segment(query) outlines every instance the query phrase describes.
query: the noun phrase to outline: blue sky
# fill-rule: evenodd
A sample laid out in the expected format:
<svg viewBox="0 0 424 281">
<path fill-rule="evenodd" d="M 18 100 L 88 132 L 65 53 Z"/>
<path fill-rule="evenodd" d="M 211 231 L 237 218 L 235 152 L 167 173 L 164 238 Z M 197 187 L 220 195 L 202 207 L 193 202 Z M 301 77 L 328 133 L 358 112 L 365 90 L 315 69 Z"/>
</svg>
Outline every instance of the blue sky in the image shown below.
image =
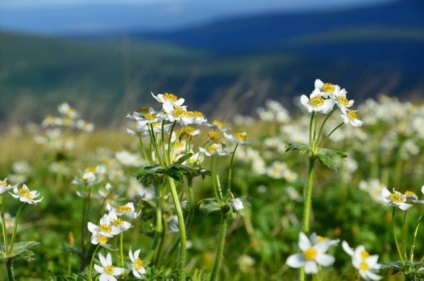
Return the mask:
<svg viewBox="0 0 424 281">
<path fill-rule="evenodd" d="M 149 31 L 176 29 L 186 26 L 203 23 L 225 17 L 275 11 L 294 11 L 328 9 L 336 9 L 394 1 L 392 0 L 270 0 L 217 0 L 213 1 L 197 0 L 0 0 L 0 29 L 11 30 L 18 30 L 27 32 L 49 34 L 113 31 L 135 29 Z"/>
</svg>

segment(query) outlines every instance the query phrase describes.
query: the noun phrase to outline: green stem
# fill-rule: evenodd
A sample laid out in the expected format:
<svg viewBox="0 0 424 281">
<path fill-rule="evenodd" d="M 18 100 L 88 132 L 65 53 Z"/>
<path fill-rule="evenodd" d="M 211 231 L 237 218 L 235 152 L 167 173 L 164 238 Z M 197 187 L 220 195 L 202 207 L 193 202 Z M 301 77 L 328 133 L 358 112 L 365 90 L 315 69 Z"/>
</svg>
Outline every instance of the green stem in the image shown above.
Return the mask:
<svg viewBox="0 0 424 281">
<path fill-rule="evenodd" d="M 304 203 L 303 232 L 307 235 L 309 231 L 310 210 L 311 209 L 312 197 L 312 187 L 313 183 L 314 167 L 316 158 L 314 157 L 310 157 L 309 160 L 308 176 L 308 180 Z"/>
<path fill-rule="evenodd" d="M 121 264 L 120 264 L 122 268 L 124 265 L 124 259 L 123 244 L 123 232 L 121 232 L 120 235 L 120 258 Z"/>
<path fill-rule="evenodd" d="M 217 200 L 217 202 L 220 202 L 220 197 L 217 188 L 216 178 L 215 176 L 216 172 L 215 170 L 216 166 L 214 164 L 216 160 L 216 156 L 212 156 L 211 161 L 211 174 L 212 184 L 215 196 Z"/>
<path fill-rule="evenodd" d="M 423 217 L 421 215 L 419 219 L 414 230 L 413 241 L 410 250 L 410 262 L 413 262 L 414 256 L 415 245 L 416 239 L 418 232 L 421 221 Z"/>
<path fill-rule="evenodd" d="M 396 207 L 393 207 L 392 218 L 392 230 L 394 237 L 394 239 L 398 254 L 402 264 L 404 267 L 404 262 L 403 255 L 400 248 L 398 241 L 397 236 L 395 232 L 395 219 Z"/>
<path fill-rule="evenodd" d="M 407 245 L 406 241 L 407 231 L 407 225 L 405 224 L 408 211 L 406 210 L 405 209 L 402 225 L 402 239 L 403 243 L 404 257 L 406 261 L 407 259 Z"/>
<path fill-rule="evenodd" d="M 90 186 L 84 185 L 84 189 L 88 190 L 87 191 L 87 194 L 85 198 L 84 197 L 81 224 L 81 239 L 80 243 L 81 243 L 80 264 L 80 270 L 81 272 L 84 268 L 86 264 L 86 239 L 88 216 L 89 207 L 91 198 L 91 191 L 89 187 Z"/>
<path fill-rule="evenodd" d="M 313 143 L 312 133 L 313 131 L 313 122 L 315 114 L 315 112 L 312 112 L 309 126 L 309 144 L 312 149 Z"/>
<path fill-rule="evenodd" d="M 10 245 L 9 254 L 12 254 L 14 244 L 15 240 L 16 233 L 17 231 L 17 227 L 21 210 L 25 204 L 26 203 L 22 203 L 19 208 L 16 215 L 14 223 L 14 227 L 13 231 Z"/>
<path fill-rule="evenodd" d="M 210 281 L 213 281 L 218 280 L 218 276 L 223 256 L 223 252 L 225 244 L 226 233 L 228 224 L 226 215 L 222 213 L 221 222 L 220 233 L 218 242 L 218 246 L 216 255 L 213 269 Z"/>
<path fill-rule="evenodd" d="M 180 242 L 181 247 L 180 248 L 180 256 L 178 262 L 178 280 L 182 281 L 185 280 L 185 275 L 184 270 L 186 259 L 186 234 L 183 214 L 178 196 L 174 179 L 168 177 L 171 194 L 177 215 L 181 241 Z"/>
<path fill-rule="evenodd" d="M 237 143 L 235 147 L 231 157 L 229 170 L 228 175 L 227 192 L 231 192 L 232 178 L 233 165 L 235 153 L 237 149 L 239 144 Z"/>
<path fill-rule="evenodd" d="M 89 281 L 90 281 L 94 280 L 92 278 L 92 272 L 95 256 L 99 248 L 99 245 L 97 245 L 93 253 L 90 264 L 88 277 L 89 279 Z"/>
<path fill-rule="evenodd" d="M 4 261 L 7 273 L 7 280 L 10 281 L 15 281 L 14 274 L 13 263 L 13 259 L 9 258 L 8 258 Z"/>
<path fill-rule="evenodd" d="M 6 256 L 10 255 L 9 254 L 7 243 L 7 234 L 6 223 L 5 216 L 3 208 L 2 198 L 4 197 L 0 196 L 0 209 L 2 222 L 2 226 L 3 240 L 5 251 Z"/>
<path fill-rule="evenodd" d="M 163 167 L 164 165 L 164 164 L 161 157 L 158 146 L 157 142 L 156 137 L 153 126 L 154 125 L 150 124 L 150 131 L 151 143 L 153 146 L 156 155 L 156 159 Z"/>
<path fill-rule="evenodd" d="M 320 140 L 319 139 L 322 133 L 324 127 L 326 123 L 329 118 L 337 108 L 336 106 L 329 114 L 327 114 L 321 125 L 317 135 L 316 140 Z"/>
<path fill-rule="evenodd" d="M 146 150 L 142 140 L 141 136 L 138 137 L 142 153 L 145 159 L 149 165 L 151 165 L 151 161 L 146 152 Z"/>
<path fill-rule="evenodd" d="M 326 143 L 329 139 L 332 134 L 339 128 L 345 124 L 346 123 L 342 122 L 334 128 L 323 140 L 321 143 L 321 146 L 320 144 L 319 149 L 323 148 Z"/>
</svg>

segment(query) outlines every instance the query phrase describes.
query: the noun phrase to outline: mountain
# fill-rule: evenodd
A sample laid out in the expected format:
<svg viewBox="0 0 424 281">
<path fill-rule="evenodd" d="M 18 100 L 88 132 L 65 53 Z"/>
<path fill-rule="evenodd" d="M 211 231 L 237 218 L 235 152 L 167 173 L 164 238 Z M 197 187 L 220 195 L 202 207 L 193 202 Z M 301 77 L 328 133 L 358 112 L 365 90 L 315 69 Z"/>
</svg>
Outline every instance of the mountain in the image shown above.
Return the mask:
<svg viewBox="0 0 424 281">
<path fill-rule="evenodd" d="M 103 126 L 123 124 L 127 113 L 143 105 L 154 104 L 150 93 L 171 92 L 185 98 L 190 109 L 203 110 L 207 115 L 228 119 L 238 113 L 254 116 L 257 107 L 262 105 L 267 98 L 279 100 L 290 108 L 294 108 L 293 97 L 311 92 L 315 78 L 344 86 L 358 103 L 362 100 L 382 94 L 395 95 L 403 99 L 421 99 L 424 88 L 424 58 L 421 54 L 424 47 L 424 17 L 419 16 L 423 12 L 421 1 L 408 0 L 361 9 L 313 12 L 292 14 L 284 13 L 263 14 L 255 16 L 231 18 L 217 22 L 170 32 L 141 32 L 127 31 L 123 33 L 96 34 L 63 38 L 0 32 L 0 122 L 4 125 L 17 123 L 22 124 L 31 120 L 38 123 L 46 113 L 54 113 L 56 104 L 66 100 L 82 111 L 85 117 Z"/>
</svg>

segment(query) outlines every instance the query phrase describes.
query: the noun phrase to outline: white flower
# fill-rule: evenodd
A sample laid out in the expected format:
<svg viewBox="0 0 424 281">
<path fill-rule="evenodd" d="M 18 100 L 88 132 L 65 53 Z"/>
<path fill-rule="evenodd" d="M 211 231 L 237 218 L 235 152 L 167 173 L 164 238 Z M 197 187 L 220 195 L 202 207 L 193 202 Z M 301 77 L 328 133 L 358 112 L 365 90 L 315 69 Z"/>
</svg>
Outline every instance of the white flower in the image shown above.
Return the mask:
<svg viewBox="0 0 424 281">
<path fill-rule="evenodd" d="M 378 270 L 382 267 L 377 263 L 378 255 L 374 255 L 370 256 L 369 254 L 362 245 L 354 249 L 350 248 L 350 247 L 346 241 L 343 241 L 342 244 L 344 251 L 352 257 L 352 263 L 354 267 L 358 270 L 361 277 L 367 280 L 379 280 L 383 278 L 374 272 Z"/>
<path fill-rule="evenodd" d="M 129 218 L 134 219 L 138 216 L 140 215 L 141 211 L 137 212 L 135 212 L 134 203 L 131 202 L 127 203 L 128 204 L 117 206 L 119 207 L 114 208 L 109 204 L 106 205 L 106 209 L 109 211 L 114 211 L 118 216 L 123 215 L 127 216 Z"/>
<path fill-rule="evenodd" d="M 308 112 L 317 112 L 325 114 L 327 114 L 333 109 L 335 102 L 333 99 L 324 99 L 324 97 L 319 94 L 313 93 L 312 93 L 309 99 L 306 95 L 302 95 L 300 99 L 301 103 L 308 109 Z"/>
<path fill-rule="evenodd" d="M 178 106 L 178 107 L 182 106 L 185 100 L 182 98 L 178 98 L 176 95 L 168 93 L 160 94 L 159 93 L 156 97 L 153 93 L 151 93 L 154 98 L 160 103 L 162 103 L 163 109 L 166 113 L 170 113 L 174 108 Z"/>
<path fill-rule="evenodd" d="M 70 118 L 75 119 L 79 114 L 75 109 L 71 107 L 68 103 L 64 102 L 58 106 L 58 110 L 61 114 L 65 115 Z"/>
<path fill-rule="evenodd" d="M 206 148 L 206 149 L 202 147 L 199 147 L 199 152 L 204 154 L 208 156 L 218 156 L 216 155 L 223 156 L 227 155 L 230 153 L 223 149 L 222 145 L 218 143 L 214 143 Z"/>
<path fill-rule="evenodd" d="M 109 215 L 108 214 L 104 214 L 100 220 L 100 224 L 96 225 L 90 222 L 87 223 L 88 230 L 94 235 L 98 233 L 105 236 L 106 237 L 112 237 L 116 235 L 121 231 L 112 225 L 112 221 Z"/>
<path fill-rule="evenodd" d="M 245 132 L 237 132 L 233 134 L 230 134 L 224 133 L 224 137 L 229 140 L 243 146 L 248 144 L 251 143 L 247 141 L 247 133 Z"/>
<path fill-rule="evenodd" d="M 392 194 L 387 188 L 383 188 L 381 191 L 381 196 L 383 201 L 389 203 L 389 206 L 396 207 L 397 207 L 404 211 L 408 209 L 413 206 L 411 204 L 405 203 L 406 199 L 406 197 L 402 194 L 394 189 Z"/>
<path fill-rule="evenodd" d="M 110 253 L 109 252 L 105 258 L 100 252 L 99 254 L 99 258 L 101 265 L 101 266 L 95 264 L 94 267 L 97 272 L 100 273 L 99 281 L 114 281 L 118 280 L 113 276 L 117 276 L 123 274 L 125 271 L 125 269 L 120 267 L 114 267 L 112 264 L 112 257 Z"/>
<path fill-rule="evenodd" d="M 110 211 L 108 215 L 112 226 L 114 229 L 114 233 L 119 233 L 123 232 L 127 230 L 132 226 L 130 222 L 125 221 L 117 216 L 113 209 L 112 211 Z"/>
<path fill-rule="evenodd" d="M 39 198 L 41 199 L 36 199 L 36 197 L 38 197 L 40 195 L 38 191 L 30 191 L 26 184 L 24 184 L 22 188 L 18 188 L 18 186 L 17 185 L 13 187 L 13 192 L 15 193 L 10 193 L 13 197 L 18 199 L 22 202 L 30 204 L 36 204 L 42 201 L 43 197 Z"/>
<path fill-rule="evenodd" d="M 7 182 L 7 178 L 6 178 L 0 181 L 0 195 L 10 190 L 11 189 L 12 189 L 18 185 L 14 186 L 12 186 Z"/>
<path fill-rule="evenodd" d="M 326 252 L 332 244 L 330 240 L 325 240 L 316 244 L 312 244 L 306 235 L 302 231 L 299 235 L 299 247 L 302 251 L 302 253 L 294 254 L 289 257 L 286 262 L 290 267 L 296 268 L 305 267 L 305 274 L 313 274 L 318 273 L 318 264 L 324 266 L 329 266 L 333 264 L 336 259 L 332 256 L 326 254 Z"/>
<path fill-rule="evenodd" d="M 346 109 L 350 107 L 354 104 L 354 100 L 348 100 L 346 96 L 347 92 L 345 89 L 341 89 L 339 92 L 334 95 L 334 98 L 337 106 L 341 109 Z"/>
<path fill-rule="evenodd" d="M 313 94 L 318 94 L 326 98 L 331 97 L 329 98 L 333 98 L 340 93 L 340 87 L 337 85 L 330 83 L 325 83 L 320 80 L 321 79 L 316 79 L 314 84 L 315 88 L 313 92 Z"/>
<path fill-rule="evenodd" d="M 121 151 L 117 152 L 116 151 L 115 156 L 120 163 L 126 166 L 130 166 L 139 167 L 143 165 L 144 164 L 144 160 L 137 154 L 133 154 L 125 150 L 123 150 Z"/>
<path fill-rule="evenodd" d="M 244 209 L 243 202 L 238 198 L 233 198 L 235 199 L 230 199 L 229 203 L 232 209 L 236 212 L 238 212 Z"/>
<path fill-rule="evenodd" d="M 129 266 L 129 267 L 132 271 L 133 274 L 136 278 L 143 279 L 143 276 L 146 272 L 145 268 L 142 266 L 144 265 L 143 261 L 139 258 L 140 250 L 136 250 L 133 255 L 131 248 L 130 247 L 129 254 L 129 258 L 130 256 L 131 263 Z"/>
<path fill-rule="evenodd" d="M 356 127 L 360 127 L 362 126 L 364 122 L 363 121 L 358 119 L 358 117 L 356 113 L 356 111 L 347 109 L 345 108 L 341 108 L 342 112 L 342 114 L 341 116 L 345 124 L 349 123 L 353 126 Z"/>
<path fill-rule="evenodd" d="M 100 165 L 99 167 L 92 167 L 86 168 L 82 173 L 81 171 L 81 176 L 77 177 L 74 177 L 73 181 L 72 182 L 73 184 L 84 185 L 93 185 L 99 182 L 99 174 L 103 171 L 99 170 L 101 169 Z"/>
</svg>

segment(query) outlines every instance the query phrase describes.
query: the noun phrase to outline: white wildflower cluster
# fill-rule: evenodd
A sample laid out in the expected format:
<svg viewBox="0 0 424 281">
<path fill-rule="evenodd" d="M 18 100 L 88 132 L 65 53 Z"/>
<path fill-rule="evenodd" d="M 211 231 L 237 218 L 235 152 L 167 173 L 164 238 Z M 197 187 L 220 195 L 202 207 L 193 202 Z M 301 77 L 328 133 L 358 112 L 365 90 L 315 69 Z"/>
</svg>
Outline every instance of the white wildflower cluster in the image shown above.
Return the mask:
<svg viewBox="0 0 424 281">
<path fill-rule="evenodd" d="M 102 216 L 98 225 L 88 222 L 87 226 L 92 235 L 91 238 L 91 243 L 95 245 L 99 244 L 100 245 L 106 248 L 110 248 L 109 240 L 119 234 L 131 228 L 132 224 L 124 219 L 124 217 L 131 219 L 135 219 L 141 212 L 135 212 L 134 205 L 131 201 L 125 205 L 120 206 L 113 208 L 108 203 L 106 207 L 109 212 Z"/>
<path fill-rule="evenodd" d="M 79 118 L 80 114 L 75 109 L 65 102 L 58 106 L 58 110 L 61 116 L 57 117 L 50 115 L 46 116 L 42 123 L 42 127 L 53 127 L 64 128 L 69 127 L 77 129 L 83 131 L 89 132 L 93 131 L 94 127 L 92 123 L 87 122 L 84 120 Z"/>
<path fill-rule="evenodd" d="M 0 180 L 0 195 L 4 194 L 4 193 L 9 191 L 11 190 L 13 191 L 8 193 L 13 197 L 17 199 L 21 202 L 28 204 L 36 204 L 42 201 L 44 197 L 38 198 L 40 195 L 39 191 L 33 190 L 31 191 L 26 184 L 23 184 L 22 187 L 19 187 L 19 184 L 14 185 L 10 185 L 7 178 L 6 178 L 2 180 Z"/>
<path fill-rule="evenodd" d="M 412 207 L 414 203 L 423 204 L 424 204 L 424 200 L 419 200 L 417 194 L 409 190 L 404 193 L 399 192 L 394 189 L 393 188 L 393 192 L 390 192 L 387 188 L 383 188 L 381 191 L 381 198 L 384 202 L 388 203 L 389 206 L 401 209 L 401 210 L 405 211 Z M 422 186 L 420 192 L 424 194 L 424 186 Z"/>
<path fill-rule="evenodd" d="M 299 240 L 298 245 L 301 250 L 301 253 L 294 254 L 288 257 L 286 261 L 287 265 L 293 268 L 301 268 L 303 267 L 306 274 L 318 274 L 320 266 L 325 267 L 333 265 L 335 261 L 335 258 L 327 253 L 330 248 L 338 245 L 339 240 L 331 240 L 324 237 L 318 236 L 314 233 L 308 238 L 302 231 L 299 235 Z M 381 267 L 381 265 L 377 263 L 378 259 L 378 255 L 371 255 L 366 251 L 364 246 L 361 245 L 354 249 L 350 248 L 347 242 L 343 240 L 342 245 L 343 250 L 351 257 L 353 267 L 358 271 L 360 276 L 365 280 L 380 280 L 382 277 L 376 274 Z"/>
<path fill-rule="evenodd" d="M 359 189 L 369 194 L 369 195 L 375 202 L 380 203 L 384 203 L 384 202 L 381 198 L 381 193 L 383 189 L 387 189 L 386 185 L 383 184 L 380 180 L 375 178 L 372 178 L 367 180 L 363 180 L 359 182 Z"/>
<path fill-rule="evenodd" d="M 300 99 L 301 103 L 310 113 L 313 112 L 324 114 L 328 114 L 333 111 L 334 107 L 337 106 L 341 111 L 341 116 L 344 123 L 348 123 L 355 127 L 361 127 L 363 123 L 358 117 L 356 111 L 350 109 L 355 101 L 347 99 L 347 92 L 344 88 L 340 88 L 340 86 L 329 83 L 324 83 L 320 80 L 318 78 L 315 82 L 315 88 L 309 97 L 302 95 Z"/>
<path fill-rule="evenodd" d="M 114 276 L 119 276 L 123 274 L 127 269 L 123 267 L 118 267 L 113 265 L 112 255 L 109 253 L 105 256 L 100 253 L 98 254 L 100 265 L 96 264 L 94 265 L 94 269 L 100 274 L 99 279 L 101 281 L 118 281 Z M 130 263 L 127 264 L 128 269 L 132 272 L 135 278 L 140 279 L 145 279 L 144 276 L 146 272 L 143 261 L 139 258 L 140 250 L 136 250 L 134 254 L 130 248 L 129 255 Z"/>
<path fill-rule="evenodd" d="M 280 124 L 287 123 L 290 121 L 290 117 L 289 113 L 285 107 L 280 103 L 274 100 L 268 100 L 265 102 L 265 106 L 263 109 L 262 107 L 257 109 L 257 113 L 259 116 L 260 120 L 268 122 L 275 122 Z"/>
</svg>

